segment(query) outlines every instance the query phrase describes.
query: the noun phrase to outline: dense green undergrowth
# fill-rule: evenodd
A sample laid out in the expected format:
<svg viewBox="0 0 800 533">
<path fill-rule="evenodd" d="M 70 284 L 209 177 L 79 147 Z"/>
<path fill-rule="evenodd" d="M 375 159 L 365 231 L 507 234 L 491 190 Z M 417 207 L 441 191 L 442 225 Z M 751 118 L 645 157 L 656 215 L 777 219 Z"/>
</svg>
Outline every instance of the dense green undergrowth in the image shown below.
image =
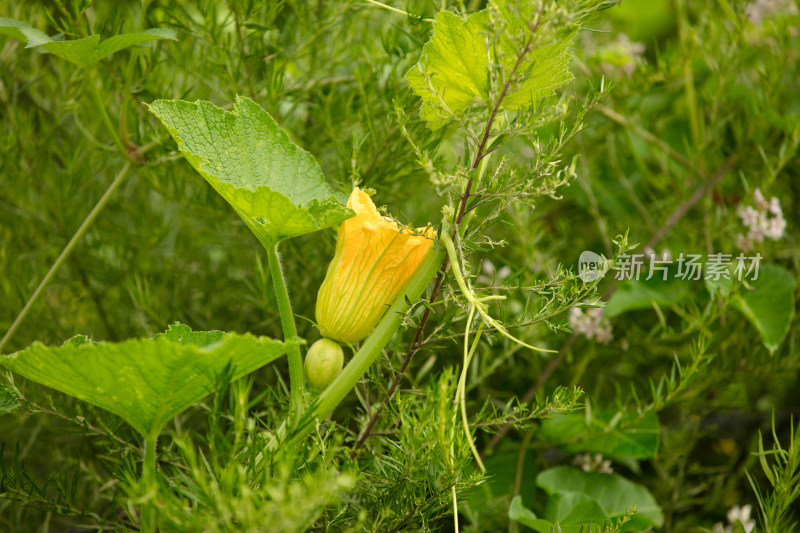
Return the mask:
<svg viewBox="0 0 800 533">
<path fill-rule="evenodd" d="M 795 205 L 800 191 L 800 12 L 796 3 L 778 0 L 691 2 L 686 0 L 433 2 L 195 0 L 62 2 L 5 0 L 0 15 L 0 325 L 3 368 L 0 372 L 0 532 L 145 531 L 151 519 L 161 531 L 548 531 L 797 532 L 800 461 L 796 295 L 800 262 Z M 299 338 L 316 341 L 315 302 L 338 238 L 332 228 L 349 214 L 339 203 L 355 186 L 376 192 L 372 199 L 404 224 L 433 227 L 452 245 L 447 272 L 428 303 L 397 301 L 404 314 L 400 329 L 340 404 L 311 390 L 290 402 L 292 353 L 302 342 L 286 336 L 267 249 L 277 241 Z M 235 117 L 257 117 L 263 133 L 294 157 L 282 178 L 251 196 L 236 187 L 238 160 L 256 167 L 272 160 L 255 141 L 213 126 Z M 318 188 L 287 223 L 278 204 L 301 174 Z M 583 251 L 592 251 L 604 278 L 578 277 Z M 232 152 L 212 153 L 225 141 Z"/>
</svg>

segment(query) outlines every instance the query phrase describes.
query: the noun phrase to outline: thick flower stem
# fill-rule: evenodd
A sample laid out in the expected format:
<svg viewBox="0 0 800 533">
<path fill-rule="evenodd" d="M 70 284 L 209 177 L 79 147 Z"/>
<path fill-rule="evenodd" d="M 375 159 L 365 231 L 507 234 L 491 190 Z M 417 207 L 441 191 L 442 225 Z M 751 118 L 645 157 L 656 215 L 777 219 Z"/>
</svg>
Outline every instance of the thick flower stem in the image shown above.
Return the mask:
<svg viewBox="0 0 800 533">
<path fill-rule="evenodd" d="M 268 260 L 275 294 L 277 302 L 285 340 L 293 339 L 297 337 L 296 327 L 277 249 L 277 243 L 273 246 L 267 246 Z M 304 383 L 303 363 L 299 346 L 295 345 L 289 349 L 287 356 L 289 366 L 290 382 L 290 409 L 288 419 L 288 427 L 293 430 L 303 409 Z"/>
<path fill-rule="evenodd" d="M 376 328 L 364 342 L 352 359 L 328 388 L 322 393 L 311 414 L 311 419 L 325 419 L 355 386 L 367 370 L 380 355 L 400 326 L 404 314 L 413 302 L 417 302 L 423 294 L 425 289 L 435 276 L 443 260 L 443 252 L 433 247 L 428 252 L 403 293 L 395 301 Z M 290 448 L 303 439 L 314 429 L 314 425 L 309 423 L 304 425 L 292 438 L 288 444 Z"/>
<path fill-rule="evenodd" d="M 156 447 L 157 437 L 146 438 L 144 442 L 144 460 L 142 468 L 142 480 L 148 493 L 152 491 L 155 493 L 157 487 L 155 477 L 156 455 Z M 145 502 L 141 510 L 141 533 L 154 533 L 156 530 L 156 510 L 153 497 L 150 501 Z"/>
</svg>

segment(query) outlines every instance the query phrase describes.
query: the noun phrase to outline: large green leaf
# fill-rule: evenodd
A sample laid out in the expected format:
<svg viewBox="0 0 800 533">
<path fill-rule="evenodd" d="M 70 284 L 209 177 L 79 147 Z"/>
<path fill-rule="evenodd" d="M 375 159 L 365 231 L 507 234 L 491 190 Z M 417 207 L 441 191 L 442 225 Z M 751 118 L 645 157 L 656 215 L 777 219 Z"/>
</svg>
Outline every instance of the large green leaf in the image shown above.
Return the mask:
<svg viewBox="0 0 800 533">
<path fill-rule="evenodd" d="M 177 40 L 175 30 L 166 28 L 153 28 L 134 33 L 122 34 L 111 37 L 99 43 L 96 50 L 95 62 L 121 50 L 129 48 L 137 45 L 156 40 Z"/>
<path fill-rule="evenodd" d="M 495 57 L 501 58 L 501 65 L 507 73 L 511 71 L 517 56 L 516 46 L 503 37 L 488 43 L 489 27 L 489 12 L 484 10 L 472 14 L 465 19 L 449 11 L 442 11 L 437 14 L 433 27 L 433 36 L 424 46 L 420 59 L 405 75 L 411 88 L 424 101 L 419 114 L 433 130 L 443 127 L 453 115 L 458 115 L 475 103 L 487 102 L 489 98 L 489 51 Z M 574 36 L 569 36 L 558 42 L 543 46 L 528 53 L 521 65 L 520 71 L 524 76 L 523 80 L 508 91 L 502 103 L 503 109 L 514 110 L 531 105 L 542 98 L 554 94 L 554 90 L 573 79 L 568 67 L 570 59 L 569 50 Z"/>
<path fill-rule="evenodd" d="M 549 500 L 545 518 L 554 522 L 558 519 L 558 515 L 580 516 L 586 514 L 592 505 L 587 502 L 587 497 L 596 501 L 599 506 L 612 521 L 624 515 L 634 505 L 638 508 L 631 520 L 623 527 L 622 531 L 643 531 L 652 526 L 659 527 L 663 524 L 663 514 L 649 490 L 616 474 L 608 474 L 589 472 L 570 467 L 562 466 L 543 471 L 537 478 L 537 485 L 548 493 L 552 498 L 558 494 L 558 503 L 551 506 Z M 567 506 L 571 501 L 581 509 L 570 511 Z M 566 493 L 583 495 L 567 498 Z"/>
<path fill-rule="evenodd" d="M 93 342 L 82 336 L 76 337 L 58 347 L 46 346 L 38 342 L 21 351 L 0 358 L 1 365 L 27 378 L 105 409 L 121 417 L 146 438 L 155 438 L 171 418 L 228 382 L 239 378 L 282 356 L 292 343 L 284 343 L 264 337 L 217 332 L 192 332 L 187 326 L 178 324 L 152 339 L 132 339 L 117 343 Z"/>
<path fill-rule="evenodd" d="M 531 510 L 524 506 L 521 496 L 515 496 L 512 501 L 509 508 L 508 515 L 509 519 L 516 521 L 540 533 L 550 533 L 553 531 L 557 531 L 553 524 L 546 520 L 539 518 Z"/>
<path fill-rule="evenodd" d="M 758 279 L 748 282 L 752 289 L 742 288 L 734 300 L 734 304 L 750 321 L 757 329 L 764 344 L 770 352 L 776 351 L 788 332 L 794 313 L 794 293 L 797 283 L 792 273 L 778 265 L 763 265 L 760 269 Z"/>
<path fill-rule="evenodd" d="M 291 142 L 288 136 L 265 110 L 248 98 L 238 97 L 232 111 L 226 111 L 206 102 L 189 102 L 178 100 L 157 100 L 149 108 L 162 122 L 176 141 L 181 152 L 195 169 L 228 201 L 265 246 L 271 246 L 282 240 L 328 227 L 352 216 L 353 212 L 345 207 L 327 184 L 317 162 L 312 155 Z"/>
<path fill-rule="evenodd" d="M 601 530 L 603 524 L 609 517 L 597 500 L 586 494 L 574 492 L 557 492 L 552 494 L 548 500 L 545 511 L 545 517 L 552 523 L 559 525 L 563 533 L 588 533 Z"/>
<path fill-rule="evenodd" d="M 549 419 L 543 420 L 539 434 L 544 441 L 554 444 L 570 452 L 590 452 L 619 457 L 624 456 L 642 459 L 654 458 L 658 450 L 660 425 L 656 413 L 650 413 L 638 420 L 638 413 L 621 412 L 611 409 L 602 410 L 592 409 L 588 420 L 586 414 L 558 414 Z"/>
<path fill-rule="evenodd" d="M 32 27 L 24 22 L 6 18 L 0 18 L 0 34 L 8 35 L 25 41 L 28 48 L 35 47 L 44 50 L 71 62 L 85 67 L 93 65 L 102 59 L 118 51 L 150 41 L 167 39 L 176 40 L 175 30 L 162 28 L 154 28 L 135 33 L 123 34 L 111 37 L 101 42 L 99 35 L 93 35 L 80 39 L 61 41 L 53 40 L 43 32 Z"/>
<path fill-rule="evenodd" d="M 547 519 L 539 518 L 530 510 L 523 506 L 520 497 L 516 497 L 512 502 L 509 511 L 509 518 L 518 522 L 540 533 L 552 533 L 558 531 L 562 533 L 599 533 L 602 529 L 602 525 L 609 517 L 605 511 L 596 500 L 584 494 L 577 493 L 559 492 L 552 495 L 548 500 L 545 512 Z"/>
</svg>

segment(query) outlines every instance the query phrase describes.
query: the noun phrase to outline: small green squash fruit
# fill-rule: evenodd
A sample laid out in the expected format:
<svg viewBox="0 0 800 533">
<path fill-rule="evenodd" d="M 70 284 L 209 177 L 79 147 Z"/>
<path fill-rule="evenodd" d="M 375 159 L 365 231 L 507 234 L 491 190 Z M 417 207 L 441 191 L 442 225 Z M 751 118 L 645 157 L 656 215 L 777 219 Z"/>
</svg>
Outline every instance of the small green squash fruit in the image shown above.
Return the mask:
<svg viewBox="0 0 800 533">
<path fill-rule="evenodd" d="M 323 390 L 331 384 L 343 368 L 344 357 L 342 347 L 336 342 L 326 338 L 322 338 L 314 343 L 309 349 L 306 355 L 304 364 L 306 376 L 311 386 L 318 390 Z"/>
</svg>

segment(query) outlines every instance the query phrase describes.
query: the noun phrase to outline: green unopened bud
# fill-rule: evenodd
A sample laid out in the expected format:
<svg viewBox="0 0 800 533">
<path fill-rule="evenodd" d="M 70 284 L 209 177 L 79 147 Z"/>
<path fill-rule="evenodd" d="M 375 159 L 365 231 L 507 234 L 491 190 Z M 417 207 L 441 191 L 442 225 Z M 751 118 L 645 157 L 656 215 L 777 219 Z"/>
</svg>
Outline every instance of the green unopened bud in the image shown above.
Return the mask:
<svg viewBox="0 0 800 533">
<path fill-rule="evenodd" d="M 314 343 L 309 349 L 305 359 L 305 370 L 307 378 L 312 387 L 318 390 L 322 390 L 332 383 L 342 369 L 344 360 L 343 351 L 340 345 L 334 341 L 326 338 L 322 338 Z"/>
</svg>

